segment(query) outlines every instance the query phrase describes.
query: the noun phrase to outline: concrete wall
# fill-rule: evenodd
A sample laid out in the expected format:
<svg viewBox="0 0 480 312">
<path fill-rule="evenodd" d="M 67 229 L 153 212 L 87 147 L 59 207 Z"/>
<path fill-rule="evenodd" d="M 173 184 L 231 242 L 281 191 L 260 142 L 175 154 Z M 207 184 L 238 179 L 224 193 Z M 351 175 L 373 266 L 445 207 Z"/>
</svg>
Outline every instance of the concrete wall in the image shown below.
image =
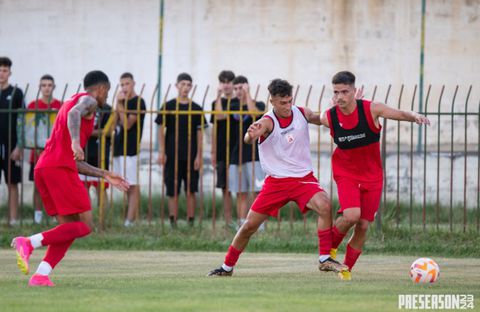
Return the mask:
<svg viewBox="0 0 480 312">
<path fill-rule="evenodd" d="M 283 77 L 303 87 L 299 95 L 299 102 L 305 99 L 308 85 L 313 84 L 312 97 L 319 96 L 321 84 L 328 84 L 331 76 L 338 70 L 349 69 L 357 74 L 359 82 L 368 86 L 393 84 L 396 88 L 403 83 L 411 87 L 419 81 L 420 26 L 420 1 L 368 0 L 361 1 L 337 0 L 244 0 L 165 0 L 165 15 L 163 89 L 181 71 L 191 72 L 202 93 L 197 94 L 201 101 L 206 84 L 215 84 L 218 72 L 226 67 L 249 77 L 252 83 L 264 86 L 274 77 Z M 145 93 L 149 99 L 157 76 L 157 64 L 159 13 L 159 1 L 147 0 L 103 1 L 43 0 L 0 0 L 0 54 L 11 56 L 14 62 L 12 81 L 23 85 L 28 82 L 36 84 L 38 77 L 45 72 L 53 73 L 61 87 L 67 82 L 74 86 L 66 92 L 72 93 L 87 70 L 95 68 L 104 69 L 115 82 L 123 71 L 133 71 L 139 84 L 146 83 Z M 467 85 L 478 81 L 480 46 L 480 0 L 427 0 L 425 63 L 425 84 Z M 262 88 L 259 96 L 266 99 L 266 89 Z M 479 99 L 478 87 L 474 91 L 473 99 Z"/>
</svg>

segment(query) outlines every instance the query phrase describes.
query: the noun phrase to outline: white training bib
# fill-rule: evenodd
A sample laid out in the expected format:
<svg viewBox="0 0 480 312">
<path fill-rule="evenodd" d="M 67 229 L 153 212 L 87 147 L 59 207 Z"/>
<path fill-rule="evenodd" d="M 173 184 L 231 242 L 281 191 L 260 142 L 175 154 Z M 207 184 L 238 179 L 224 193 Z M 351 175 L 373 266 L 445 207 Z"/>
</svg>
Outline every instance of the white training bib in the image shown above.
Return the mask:
<svg viewBox="0 0 480 312">
<path fill-rule="evenodd" d="M 308 127 L 308 123 L 302 112 L 296 106 L 292 106 L 292 111 L 293 117 L 291 123 L 282 129 L 273 109 L 267 112 L 264 117 L 268 116 L 272 120 L 274 125 L 273 130 L 265 140 L 258 144 L 260 161 L 262 167 L 266 174 L 275 178 L 296 177 L 303 177 L 313 171 L 310 152 L 310 143 Z"/>
</svg>

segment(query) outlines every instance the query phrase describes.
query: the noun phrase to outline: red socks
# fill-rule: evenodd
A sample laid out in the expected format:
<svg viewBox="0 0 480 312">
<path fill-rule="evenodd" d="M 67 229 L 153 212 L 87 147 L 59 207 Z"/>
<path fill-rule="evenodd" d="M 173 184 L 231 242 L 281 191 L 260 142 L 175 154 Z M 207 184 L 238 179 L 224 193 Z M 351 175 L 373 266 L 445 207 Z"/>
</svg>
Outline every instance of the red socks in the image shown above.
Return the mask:
<svg viewBox="0 0 480 312">
<path fill-rule="evenodd" d="M 230 267 L 231 267 L 235 266 L 236 262 L 237 262 L 239 257 L 242 252 L 243 251 L 235 249 L 231 244 L 230 246 L 227 253 L 225 257 L 224 264 Z"/>
<path fill-rule="evenodd" d="M 52 269 L 62 260 L 66 253 L 69 248 L 74 241 L 75 240 L 72 240 L 61 244 L 51 245 L 48 246 L 45 257 L 44 257 L 43 261 L 47 262 L 51 267 Z"/>
<path fill-rule="evenodd" d="M 361 250 L 358 250 L 351 247 L 350 244 L 347 244 L 346 252 L 345 257 L 344 264 L 348 266 L 350 271 L 351 271 L 357 260 L 362 252 Z"/>
<path fill-rule="evenodd" d="M 332 248 L 337 249 L 340 244 L 346 235 L 346 233 L 341 233 L 335 225 L 334 225 L 332 229 Z"/>
<path fill-rule="evenodd" d="M 318 230 L 317 235 L 318 233 L 319 247 L 319 255 L 329 255 L 332 247 L 332 228 L 327 228 L 329 229 L 322 230 Z"/>
<path fill-rule="evenodd" d="M 42 233 L 43 237 L 42 246 L 63 244 L 74 240 L 81 237 L 88 235 L 91 231 L 89 227 L 83 222 L 78 221 L 76 222 L 71 222 L 62 224 L 50 230 L 46 231 Z"/>
</svg>

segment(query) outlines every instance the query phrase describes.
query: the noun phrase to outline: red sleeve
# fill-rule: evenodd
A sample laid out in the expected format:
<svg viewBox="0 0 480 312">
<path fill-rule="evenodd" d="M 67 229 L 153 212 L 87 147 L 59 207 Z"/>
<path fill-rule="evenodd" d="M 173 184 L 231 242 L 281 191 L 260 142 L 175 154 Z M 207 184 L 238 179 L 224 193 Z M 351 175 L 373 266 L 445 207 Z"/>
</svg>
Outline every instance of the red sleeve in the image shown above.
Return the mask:
<svg viewBox="0 0 480 312">
<path fill-rule="evenodd" d="M 27 105 L 27 109 L 35 109 L 35 102 L 37 101 L 33 101 L 31 102 Z"/>
<path fill-rule="evenodd" d="M 372 116 L 370 106 L 371 108 L 371 101 L 365 100 L 363 100 L 363 104 L 364 110 L 368 124 L 371 130 L 375 133 L 379 133 L 381 130 L 381 125 L 380 125 L 377 127 L 374 122 Z"/>
</svg>

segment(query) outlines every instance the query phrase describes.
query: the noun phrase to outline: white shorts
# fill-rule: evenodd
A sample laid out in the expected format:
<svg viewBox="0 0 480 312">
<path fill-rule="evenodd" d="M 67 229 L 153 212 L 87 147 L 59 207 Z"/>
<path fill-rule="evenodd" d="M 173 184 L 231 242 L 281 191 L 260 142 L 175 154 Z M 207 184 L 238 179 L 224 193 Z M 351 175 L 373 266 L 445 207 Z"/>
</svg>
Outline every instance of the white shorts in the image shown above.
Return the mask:
<svg viewBox="0 0 480 312">
<path fill-rule="evenodd" d="M 137 166 L 138 154 L 133 156 L 118 156 L 114 157 L 113 162 L 113 172 L 125 178 L 130 185 L 138 185 L 138 175 Z"/>
<path fill-rule="evenodd" d="M 258 192 L 261 190 L 265 178 L 265 174 L 261 166 L 259 161 L 249 162 L 242 164 L 241 169 L 241 181 L 238 180 L 240 175 L 239 171 L 240 167 L 239 165 L 229 165 L 229 190 L 236 193 L 243 192 L 252 192 L 250 191 Z"/>
</svg>

